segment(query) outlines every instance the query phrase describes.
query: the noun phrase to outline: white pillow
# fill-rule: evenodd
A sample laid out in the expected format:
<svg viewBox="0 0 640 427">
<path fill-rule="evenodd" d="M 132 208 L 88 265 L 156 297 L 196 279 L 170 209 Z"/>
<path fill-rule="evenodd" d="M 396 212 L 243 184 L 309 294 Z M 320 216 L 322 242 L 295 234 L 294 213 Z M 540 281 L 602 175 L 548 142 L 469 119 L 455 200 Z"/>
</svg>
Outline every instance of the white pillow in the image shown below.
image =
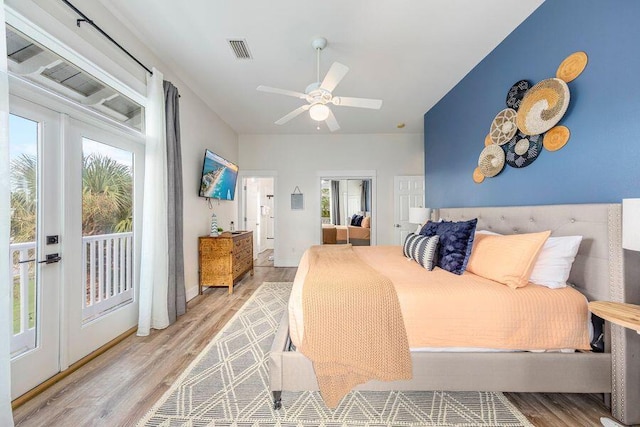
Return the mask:
<svg viewBox="0 0 640 427">
<path fill-rule="evenodd" d="M 581 242 L 583 236 L 561 236 L 559 237 L 549 237 L 543 246 L 539 254 L 531 273 L 529 280 L 532 283 L 548 287 L 554 289 L 566 287 L 570 272 Z M 490 231 L 482 230 L 478 230 L 477 233 L 486 234 L 498 234 Z"/>
</svg>

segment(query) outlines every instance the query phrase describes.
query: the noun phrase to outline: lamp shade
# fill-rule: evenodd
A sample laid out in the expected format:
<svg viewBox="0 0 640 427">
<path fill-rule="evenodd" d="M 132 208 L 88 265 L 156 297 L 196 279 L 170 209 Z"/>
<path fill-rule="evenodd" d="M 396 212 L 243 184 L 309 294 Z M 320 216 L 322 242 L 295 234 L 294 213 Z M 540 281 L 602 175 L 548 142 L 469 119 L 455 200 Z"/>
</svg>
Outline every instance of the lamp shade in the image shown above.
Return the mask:
<svg viewBox="0 0 640 427">
<path fill-rule="evenodd" d="M 409 210 L 409 223 L 416 224 L 421 224 L 425 223 L 430 216 L 431 210 L 432 209 L 420 207 L 411 207 Z"/>
<path fill-rule="evenodd" d="M 623 199 L 622 204 L 622 214 L 623 218 L 622 223 L 622 245 L 624 249 L 636 251 L 640 251 L 640 198 L 635 198 L 633 199 Z"/>
</svg>

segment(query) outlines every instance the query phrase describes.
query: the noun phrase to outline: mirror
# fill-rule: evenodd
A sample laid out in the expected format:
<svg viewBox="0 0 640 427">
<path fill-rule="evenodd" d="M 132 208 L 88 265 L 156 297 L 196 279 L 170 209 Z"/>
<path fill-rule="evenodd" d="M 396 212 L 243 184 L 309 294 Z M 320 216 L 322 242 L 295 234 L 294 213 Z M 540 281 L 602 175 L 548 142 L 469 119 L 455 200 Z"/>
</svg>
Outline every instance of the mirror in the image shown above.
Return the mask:
<svg viewBox="0 0 640 427">
<path fill-rule="evenodd" d="M 372 196 L 371 185 L 371 179 L 321 179 L 321 208 L 322 244 L 345 244 L 350 243 L 355 246 L 369 246 L 371 242 L 371 205 Z"/>
</svg>

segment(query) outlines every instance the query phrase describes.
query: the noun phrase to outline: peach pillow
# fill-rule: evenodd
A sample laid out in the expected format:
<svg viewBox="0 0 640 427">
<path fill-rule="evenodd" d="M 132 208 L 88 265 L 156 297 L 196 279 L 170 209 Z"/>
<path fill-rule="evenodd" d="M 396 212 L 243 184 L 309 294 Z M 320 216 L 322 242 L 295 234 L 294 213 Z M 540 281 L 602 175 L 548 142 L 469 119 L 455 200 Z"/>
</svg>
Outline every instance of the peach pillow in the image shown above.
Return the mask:
<svg viewBox="0 0 640 427">
<path fill-rule="evenodd" d="M 496 235 L 476 234 L 471 254 L 466 270 L 477 275 L 506 285 L 514 289 L 528 285 L 530 275 L 538 255 L 551 232 L 546 230 L 545 232 L 511 235 Z"/>
<path fill-rule="evenodd" d="M 362 228 L 370 228 L 371 218 L 367 216 L 363 218 L 361 225 Z"/>
</svg>

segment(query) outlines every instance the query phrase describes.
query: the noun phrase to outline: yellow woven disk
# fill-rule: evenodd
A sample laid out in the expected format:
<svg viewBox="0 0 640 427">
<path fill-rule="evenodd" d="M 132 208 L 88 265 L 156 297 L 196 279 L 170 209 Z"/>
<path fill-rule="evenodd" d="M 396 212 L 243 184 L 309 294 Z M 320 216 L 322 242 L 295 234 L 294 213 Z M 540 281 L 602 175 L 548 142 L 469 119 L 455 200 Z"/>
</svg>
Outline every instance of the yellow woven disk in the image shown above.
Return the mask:
<svg viewBox="0 0 640 427">
<path fill-rule="evenodd" d="M 555 78 L 550 78 L 540 82 L 527 91 L 520 105 L 516 119 L 516 123 L 521 132 L 526 135 L 538 135 L 547 131 L 557 124 L 563 116 L 568 108 L 570 97 L 569 89 L 566 83 L 562 80 Z"/>
<path fill-rule="evenodd" d="M 484 181 L 485 177 L 480 170 L 480 168 L 478 167 L 476 167 L 473 172 L 473 181 L 478 184 L 482 183 Z"/>
<path fill-rule="evenodd" d="M 505 153 L 501 146 L 493 144 L 484 148 L 479 157 L 478 166 L 483 175 L 490 178 L 495 176 L 501 172 L 504 167 L 505 161 Z"/>
<path fill-rule="evenodd" d="M 485 138 L 484 143 L 485 147 L 489 145 L 493 144 L 493 142 L 490 134 L 487 134 Z"/>
<path fill-rule="evenodd" d="M 543 146 L 549 151 L 556 151 L 560 149 L 565 146 L 568 141 L 570 137 L 570 131 L 567 127 L 563 126 L 556 126 L 549 130 L 544 136 L 543 142 Z"/>
<path fill-rule="evenodd" d="M 564 59 L 558 68 L 556 73 L 556 77 L 568 83 L 576 78 L 583 72 L 586 67 L 588 60 L 587 54 L 581 51 L 580 52 L 576 52 L 570 55 Z"/>
</svg>

